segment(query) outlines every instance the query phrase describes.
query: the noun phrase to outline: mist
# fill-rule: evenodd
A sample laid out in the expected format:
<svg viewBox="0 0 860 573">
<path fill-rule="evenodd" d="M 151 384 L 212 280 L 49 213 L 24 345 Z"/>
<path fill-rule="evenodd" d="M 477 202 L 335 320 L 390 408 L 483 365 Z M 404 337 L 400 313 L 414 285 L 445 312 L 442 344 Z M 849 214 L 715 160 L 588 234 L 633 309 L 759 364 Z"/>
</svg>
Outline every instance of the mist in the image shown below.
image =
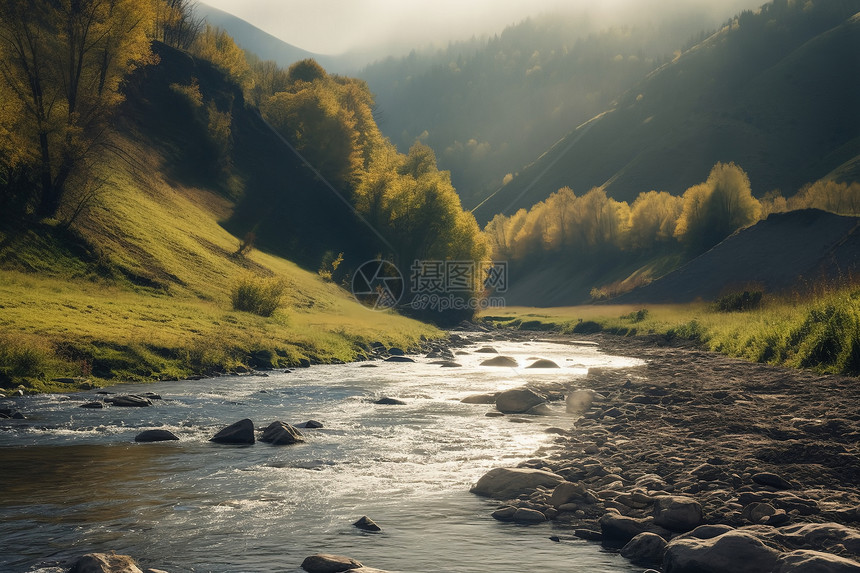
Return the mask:
<svg viewBox="0 0 860 573">
<path fill-rule="evenodd" d="M 717 24 L 741 10 L 758 8 L 764 0 L 607 0 L 597 3 L 586 0 L 507 0 L 477 0 L 466 2 L 459 0 L 424 0 L 417 2 L 403 2 L 396 0 L 358 0 L 347 2 L 336 0 L 207 0 L 207 4 L 235 15 L 290 44 L 318 54 L 338 55 L 350 52 L 372 52 L 397 55 L 430 45 L 443 46 L 452 41 L 499 33 L 507 26 L 541 14 L 561 12 L 584 18 L 596 30 L 612 25 L 625 25 L 660 21 L 669 15 L 704 14 Z"/>
</svg>

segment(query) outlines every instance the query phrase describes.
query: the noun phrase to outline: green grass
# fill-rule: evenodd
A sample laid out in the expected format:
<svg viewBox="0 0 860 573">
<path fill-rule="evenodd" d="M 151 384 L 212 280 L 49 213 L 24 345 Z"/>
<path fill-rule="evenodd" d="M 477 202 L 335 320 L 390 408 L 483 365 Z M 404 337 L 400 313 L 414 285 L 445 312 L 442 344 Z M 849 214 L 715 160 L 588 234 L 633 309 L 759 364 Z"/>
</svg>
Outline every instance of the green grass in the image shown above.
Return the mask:
<svg viewBox="0 0 860 573">
<path fill-rule="evenodd" d="M 128 139 L 117 138 L 116 145 L 124 149 L 128 161 L 114 160 L 102 167 L 110 183 L 87 213 L 67 232 L 54 222 L 44 222 L 21 233 L 0 235 L 0 387 L 14 388 L 21 384 L 29 391 L 63 391 L 118 381 L 146 381 L 247 368 L 284 367 L 299 364 L 303 359 L 313 362 L 350 361 L 361 357 L 372 341 L 404 348 L 415 347 L 423 337 L 443 336 L 439 329 L 390 313 L 371 311 L 356 303 L 346 291 L 285 259 L 254 250 L 242 256 L 235 254 L 241 242 L 218 223 L 229 218 L 233 205 L 227 199 L 205 189 L 183 187 L 160 176 L 162 157 Z M 234 310 L 231 297 L 234 287 L 250 274 L 285 286 L 278 306 L 267 316 Z"/>
<path fill-rule="evenodd" d="M 757 307 L 743 312 L 722 312 L 712 304 L 702 303 L 675 305 L 597 305 L 546 309 L 512 307 L 502 310 L 494 309 L 493 316 L 484 316 L 483 320 L 501 327 L 548 330 L 564 333 L 606 332 L 626 336 L 656 334 L 670 339 L 694 341 L 704 348 L 753 361 L 812 369 L 818 372 L 860 376 L 860 289 L 856 285 L 826 289 L 811 296 L 765 297 Z"/>
</svg>

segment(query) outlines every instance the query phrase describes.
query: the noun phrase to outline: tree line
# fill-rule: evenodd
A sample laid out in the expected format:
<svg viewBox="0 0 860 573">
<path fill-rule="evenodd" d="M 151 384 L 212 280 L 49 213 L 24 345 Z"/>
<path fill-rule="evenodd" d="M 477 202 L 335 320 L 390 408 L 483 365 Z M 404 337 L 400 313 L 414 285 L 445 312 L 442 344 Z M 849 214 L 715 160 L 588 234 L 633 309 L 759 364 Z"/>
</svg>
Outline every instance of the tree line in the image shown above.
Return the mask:
<svg viewBox="0 0 860 573">
<path fill-rule="evenodd" d="M 539 264 L 549 258 L 571 264 L 603 264 L 608 260 L 625 260 L 675 252 L 691 257 L 704 252 L 738 229 L 751 225 L 773 213 L 810 208 L 816 208 L 843 215 L 860 216 L 860 183 L 845 183 L 823 180 L 807 185 L 788 199 L 777 192 L 768 193 L 761 199 L 754 198 L 747 173 L 733 163 L 716 163 L 706 181 L 688 188 L 681 197 L 662 191 L 641 192 L 631 204 L 610 198 L 602 188 L 595 188 L 578 197 L 568 186 L 528 209 L 522 209 L 510 216 L 496 215 L 485 228 L 493 259 L 504 259 L 522 267 Z"/>
</svg>

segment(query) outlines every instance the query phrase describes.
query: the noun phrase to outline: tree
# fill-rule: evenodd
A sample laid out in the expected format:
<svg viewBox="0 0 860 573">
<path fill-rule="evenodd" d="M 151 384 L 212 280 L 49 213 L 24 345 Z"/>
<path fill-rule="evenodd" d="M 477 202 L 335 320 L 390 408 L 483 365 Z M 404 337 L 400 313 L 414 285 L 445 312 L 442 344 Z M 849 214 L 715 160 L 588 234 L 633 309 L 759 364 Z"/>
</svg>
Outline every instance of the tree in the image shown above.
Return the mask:
<svg viewBox="0 0 860 573">
<path fill-rule="evenodd" d="M 631 248 L 639 250 L 649 250 L 660 244 L 664 244 L 673 239 L 677 221 L 682 212 L 683 202 L 682 197 L 674 196 L 664 191 L 650 191 L 639 195 L 631 206 L 629 240 Z"/>
<path fill-rule="evenodd" d="M 253 76 L 244 52 L 224 29 L 217 27 L 213 27 L 207 24 L 205 28 L 196 38 L 190 50 L 193 54 L 212 63 L 231 78 L 244 91 L 250 91 L 253 87 Z"/>
<path fill-rule="evenodd" d="M 733 163 L 717 163 L 712 169 L 706 182 L 688 189 L 683 196 L 684 205 L 675 230 L 675 235 L 695 251 L 701 252 L 710 248 L 738 229 L 749 225 L 759 220 L 761 205 L 752 194 L 748 177 L 742 169 Z"/>
<path fill-rule="evenodd" d="M 190 48 L 204 27 L 205 19 L 201 17 L 197 17 L 195 13 L 196 3 L 189 0 L 154 0 L 154 17 L 152 38 L 175 48 L 186 50 Z"/>
<path fill-rule="evenodd" d="M 0 6 L 0 52 L 5 56 L 0 62 L 0 74 L 8 90 L 21 104 L 23 113 L 21 129 L 22 136 L 32 142 L 37 152 L 38 194 L 37 215 L 47 217 L 54 216 L 60 207 L 68 180 L 93 150 L 105 129 L 110 113 L 121 100 L 120 85 L 124 77 L 137 66 L 152 62 L 153 58 L 146 32 L 152 28 L 153 10 L 150 0 L 58 0 L 51 2 L 28 0 L 5 0 Z"/>
</svg>

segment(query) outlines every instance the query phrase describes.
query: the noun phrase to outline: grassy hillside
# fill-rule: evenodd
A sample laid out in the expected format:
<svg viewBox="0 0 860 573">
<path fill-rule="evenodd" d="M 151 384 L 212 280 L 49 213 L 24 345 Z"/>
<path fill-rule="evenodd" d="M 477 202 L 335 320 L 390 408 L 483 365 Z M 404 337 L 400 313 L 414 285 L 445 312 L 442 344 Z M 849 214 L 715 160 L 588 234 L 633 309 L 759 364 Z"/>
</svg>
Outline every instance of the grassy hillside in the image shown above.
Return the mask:
<svg viewBox="0 0 860 573">
<path fill-rule="evenodd" d="M 614 198 L 628 201 L 640 193 L 654 188 L 678 194 L 717 161 L 736 163 L 748 172 L 754 188 L 761 195 L 776 188 L 789 196 L 804 184 L 829 175 L 844 177 L 857 170 L 853 166 L 860 151 L 860 120 L 855 103 L 860 97 L 860 77 L 855 72 L 860 64 L 860 18 L 854 16 L 857 5 L 833 0 L 808 4 L 808 11 L 796 3 L 772 2 L 757 13 L 746 12 L 729 22 L 724 28 L 652 74 L 625 94 L 606 114 L 573 130 L 474 211 L 479 221 L 489 220 L 496 212 L 508 214 L 542 200 L 561 187 L 569 186 L 579 193 L 600 185 Z"/>
<path fill-rule="evenodd" d="M 210 373 L 356 359 L 365 353 L 372 342 L 405 347 L 415 346 L 421 337 L 440 336 L 439 330 L 393 314 L 369 311 L 354 301 L 346 291 L 324 280 L 313 270 L 329 239 L 342 244 L 352 227 L 347 212 L 326 208 L 333 199 L 316 195 L 320 186 L 278 150 L 251 112 L 241 105 L 240 95 L 204 62 L 162 48 L 161 63 L 130 82 L 128 99 L 112 136 L 93 170 L 104 183 L 87 202 L 70 228 L 53 220 L 0 231 L 0 386 L 8 388 L 21 384 L 32 390 L 70 390 L 105 380 L 150 380 Z M 206 97 L 225 110 L 232 105 L 233 145 L 256 141 L 241 149 L 227 168 L 211 163 L 218 155 L 171 84 L 189 85 L 192 74 Z M 232 310 L 231 295 L 239 280 L 280 280 L 286 286 L 280 308 L 268 317 Z M 261 233 L 260 247 L 279 245 L 281 253 L 295 253 L 311 270 L 257 248 L 237 255 L 243 232 L 259 224 L 267 198 L 279 194 L 285 219 Z M 320 206 L 317 217 L 297 210 L 308 203 Z M 275 167 L 265 174 L 256 162 L 270 159 Z M 288 220 L 291 205 L 296 219 Z"/>
</svg>

